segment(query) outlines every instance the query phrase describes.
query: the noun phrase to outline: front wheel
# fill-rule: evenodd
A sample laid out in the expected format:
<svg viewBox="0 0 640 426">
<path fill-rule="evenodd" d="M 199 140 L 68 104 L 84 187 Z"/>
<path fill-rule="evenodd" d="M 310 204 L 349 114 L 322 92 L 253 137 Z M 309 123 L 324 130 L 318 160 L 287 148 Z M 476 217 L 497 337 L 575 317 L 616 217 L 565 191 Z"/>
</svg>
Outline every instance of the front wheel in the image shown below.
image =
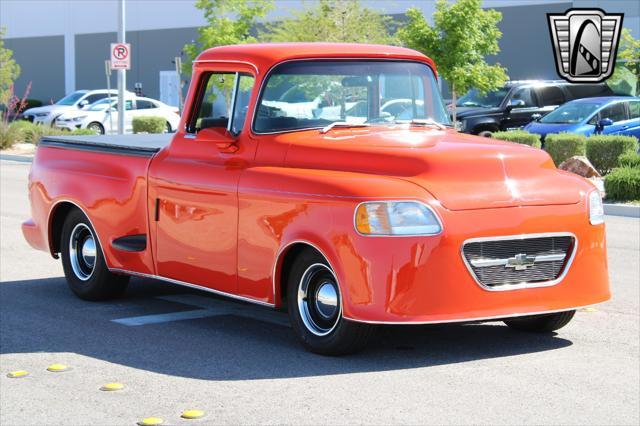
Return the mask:
<svg viewBox="0 0 640 426">
<path fill-rule="evenodd" d="M 72 292 L 81 299 L 93 301 L 105 300 L 121 296 L 126 289 L 129 280 L 129 276 L 117 275 L 110 272 L 103 257 L 100 243 L 91 224 L 85 215 L 79 210 L 73 210 L 66 218 L 62 229 L 61 248 L 61 253 L 63 268 L 68 285 Z"/>
<path fill-rule="evenodd" d="M 306 348 L 311 351 L 322 355 L 341 355 L 355 352 L 363 348 L 374 332 L 374 327 L 370 325 L 346 320 L 342 317 L 342 298 L 339 285 L 335 275 L 325 258 L 314 250 L 308 249 L 299 254 L 291 270 L 287 287 L 287 302 L 289 315 L 293 330 Z"/>
<path fill-rule="evenodd" d="M 512 319 L 504 321 L 506 325 L 514 329 L 530 332 L 543 333 L 555 331 L 567 325 L 571 321 L 575 314 L 575 310 L 549 314 L 538 315 Z"/>
<path fill-rule="evenodd" d="M 105 134 L 105 130 L 101 123 L 95 122 L 93 122 L 87 125 L 87 129 L 88 129 L 96 133 L 96 134 L 103 135 Z"/>
</svg>

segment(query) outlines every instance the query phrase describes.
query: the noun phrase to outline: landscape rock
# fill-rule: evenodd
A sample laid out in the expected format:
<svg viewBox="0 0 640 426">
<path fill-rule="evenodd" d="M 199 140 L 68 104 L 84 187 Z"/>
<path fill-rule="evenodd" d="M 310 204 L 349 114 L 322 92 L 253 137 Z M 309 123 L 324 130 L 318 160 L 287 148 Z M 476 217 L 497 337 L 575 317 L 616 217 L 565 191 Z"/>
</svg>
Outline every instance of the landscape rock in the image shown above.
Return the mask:
<svg viewBox="0 0 640 426">
<path fill-rule="evenodd" d="M 595 168 L 586 157 L 582 156 L 574 156 L 562 162 L 558 168 L 581 176 L 587 178 L 601 178 L 601 176 Z"/>
</svg>

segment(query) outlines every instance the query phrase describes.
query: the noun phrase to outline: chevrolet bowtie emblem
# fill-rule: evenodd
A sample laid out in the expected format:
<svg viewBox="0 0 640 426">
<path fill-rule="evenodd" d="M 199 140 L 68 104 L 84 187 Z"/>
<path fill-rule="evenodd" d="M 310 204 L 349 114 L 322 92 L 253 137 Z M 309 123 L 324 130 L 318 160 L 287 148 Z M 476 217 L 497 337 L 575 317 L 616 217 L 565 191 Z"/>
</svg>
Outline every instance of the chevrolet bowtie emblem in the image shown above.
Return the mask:
<svg viewBox="0 0 640 426">
<path fill-rule="evenodd" d="M 513 257 L 507 259 L 506 268 L 513 268 L 517 271 L 525 270 L 535 264 L 536 256 L 530 256 L 526 254 L 521 253 L 516 255 Z"/>
<path fill-rule="evenodd" d="M 602 9 L 571 9 L 563 14 L 547 14 L 551 37 L 555 52 L 555 61 L 558 74 L 566 80 L 574 83 L 593 82 L 599 82 L 605 80 L 611 76 L 614 69 L 623 14 L 606 14 Z"/>
</svg>

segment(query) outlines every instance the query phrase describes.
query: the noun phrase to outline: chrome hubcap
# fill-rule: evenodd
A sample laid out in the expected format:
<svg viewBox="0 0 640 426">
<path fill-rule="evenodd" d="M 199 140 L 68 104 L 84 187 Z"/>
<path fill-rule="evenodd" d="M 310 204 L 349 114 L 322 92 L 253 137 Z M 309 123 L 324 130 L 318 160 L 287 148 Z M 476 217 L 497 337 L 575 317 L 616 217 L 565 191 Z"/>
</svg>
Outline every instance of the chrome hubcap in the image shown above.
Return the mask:
<svg viewBox="0 0 640 426">
<path fill-rule="evenodd" d="M 298 309 L 302 320 L 306 328 L 312 333 L 318 336 L 323 336 L 331 333 L 338 323 L 341 315 L 341 307 L 339 290 L 336 278 L 330 268 L 326 265 L 317 263 L 310 266 L 304 273 L 300 281 L 298 289 Z"/>
<path fill-rule="evenodd" d="M 316 309 L 321 316 L 328 319 L 333 317 L 338 307 L 338 295 L 332 282 L 323 282 L 318 287 L 316 294 L 315 301 Z"/>
<path fill-rule="evenodd" d="M 77 278 L 83 281 L 87 281 L 93 273 L 96 261 L 96 257 L 97 253 L 95 240 L 92 232 L 88 226 L 83 223 L 79 223 L 74 228 L 71 233 L 69 244 L 69 253 L 71 266 L 73 271 Z"/>
</svg>

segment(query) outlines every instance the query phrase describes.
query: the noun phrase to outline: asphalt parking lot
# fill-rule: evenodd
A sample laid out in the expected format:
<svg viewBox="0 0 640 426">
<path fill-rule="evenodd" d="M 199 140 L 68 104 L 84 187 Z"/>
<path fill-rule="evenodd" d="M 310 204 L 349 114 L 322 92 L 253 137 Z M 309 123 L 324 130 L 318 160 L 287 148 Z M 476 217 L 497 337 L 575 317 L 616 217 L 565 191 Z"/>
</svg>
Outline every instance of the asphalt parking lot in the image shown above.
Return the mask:
<svg viewBox="0 0 640 426">
<path fill-rule="evenodd" d="M 106 303 L 89 303 L 75 298 L 67 289 L 59 262 L 42 252 L 33 251 L 22 238 L 19 225 L 29 214 L 26 187 L 29 164 L 0 160 L 0 425 L 132 425 L 144 417 L 160 417 L 168 424 L 614 424 L 637 425 L 640 421 L 640 331 L 639 327 L 640 283 L 640 219 L 607 216 L 607 229 L 612 300 L 593 309 L 582 310 L 568 327 L 548 335 L 532 335 L 515 332 L 500 323 L 383 328 L 365 352 L 345 358 L 322 357 L 305 352 L 292 335 L 285 314 L 152 280 L 133 279 L 126 298 Z M 205 417 L 195 420 L 180 419 L 180 413 L 187 408 L 205 410 Z M 116 381 L 125 384 L 124 391 L 100 392 L 102 384 Z M 57 374 L 45 371 L 51 363 L 65 363 L 71 369 Z M 7 372 L 27 369 L 29 376 L 18 379 L 6 378 Z"/>
</svg>

